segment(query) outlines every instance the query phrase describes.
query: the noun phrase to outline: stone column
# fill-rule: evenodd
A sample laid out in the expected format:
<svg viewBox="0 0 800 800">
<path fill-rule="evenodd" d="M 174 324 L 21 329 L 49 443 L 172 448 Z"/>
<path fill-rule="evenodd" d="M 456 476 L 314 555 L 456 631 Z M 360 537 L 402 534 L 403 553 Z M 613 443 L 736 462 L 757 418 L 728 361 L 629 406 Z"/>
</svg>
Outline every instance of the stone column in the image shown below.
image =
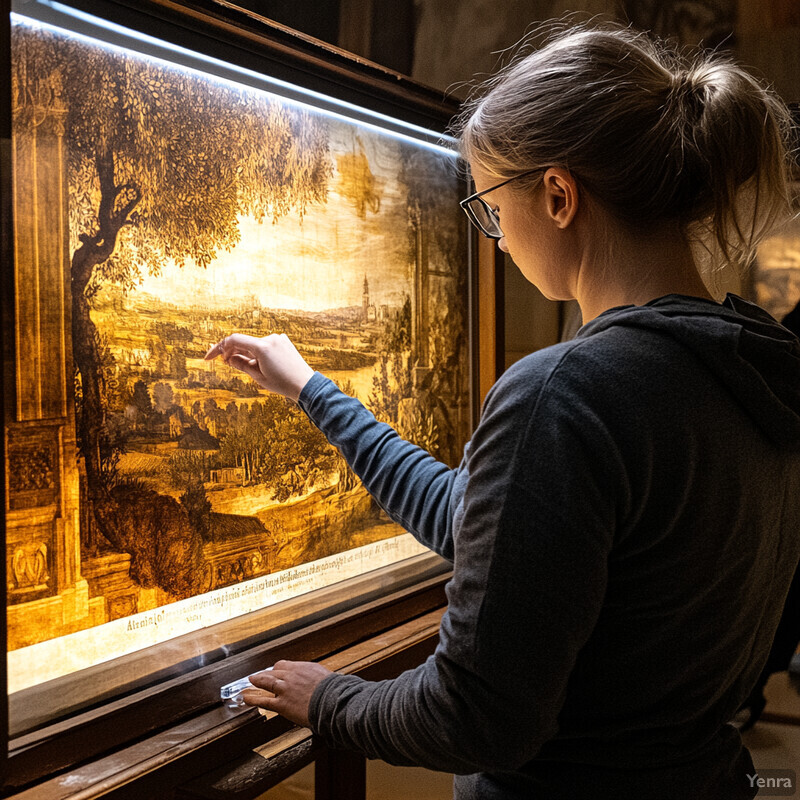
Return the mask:
<svg viewBox="0 0 800 800">
<path fill-rule="evenodd" d="M 6 425 L 8 490 L 6 557 L 8 565 L 9 650 L 86 627 L 89 622 L 88 586 L 80 574 L 79 512 L 79 483 L 75 423 L 69 280 L 67 176 L 64 130 L 67 111 L 61 99 L 59 74 L 51 75 L 47 81 L 22 81 L 18 70 L 14 86 L 13 191 L 15 278 L 15 346 L 16 386 Z"/>
<path fill-rule="evenodd" d="M 413 210 L 411 221 L 415 237 L 415 259 L 413 270 L 412 320 L 411 326 L 412 340 L 412 358 L 414 362 L 414 381 L 417 386 L 430 370 L 429 357 L 429 319 L 430 289 L 428 277 L 429 268 L 428 253 L 428 245 L 424 230 L 423 212 L 417 202 Z"/>
</svg>

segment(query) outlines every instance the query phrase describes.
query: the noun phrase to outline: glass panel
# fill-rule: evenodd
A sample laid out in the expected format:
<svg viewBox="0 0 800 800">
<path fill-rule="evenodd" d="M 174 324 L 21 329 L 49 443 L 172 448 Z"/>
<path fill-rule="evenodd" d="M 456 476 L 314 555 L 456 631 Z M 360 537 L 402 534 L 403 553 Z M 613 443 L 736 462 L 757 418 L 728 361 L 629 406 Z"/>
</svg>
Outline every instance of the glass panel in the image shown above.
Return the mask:
<svg viewBox="0 0 800 800">
<path fill-rule="evenodd" d="M 92 703 L 126 681 L 106 677 L 93 696 L 68 690 L 68 677 L 125 670 L 133 658 L 146 677 L 149 647 L 161 655 L 149 665 L 150 674 L 190 669 L 236 630 L 231 621 L 410 558 L 424 549 L 381 513 L 342 459 L 294 405 L 270 395 L 220 362 L 202 360 L 209 345 L 233 331 L 259 336 L 287 332 L 308 361 L 440 459 L 457 463 L 470 420 L 465 219 L 457 204 L 463 190 L 450 151 L 398 130 L 347 119 L 331 97 L 315 109 L 289 86 L 283 96 L 14 14 L 12 38 L 16 325 L 16 383 L 4 388 L 15 412 L 7 427 L 8 678 L 13 731 L 29 730 Z M 48 685 L 56 688 L 31 718 L 19 700 Z"/>
</svg>

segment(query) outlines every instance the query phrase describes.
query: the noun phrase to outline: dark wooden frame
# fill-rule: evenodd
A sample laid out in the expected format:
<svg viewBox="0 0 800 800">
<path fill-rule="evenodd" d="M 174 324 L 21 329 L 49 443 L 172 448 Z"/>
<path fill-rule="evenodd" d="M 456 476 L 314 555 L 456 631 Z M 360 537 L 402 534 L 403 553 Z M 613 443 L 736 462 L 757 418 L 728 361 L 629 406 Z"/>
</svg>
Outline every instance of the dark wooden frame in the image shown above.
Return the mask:
<svg viewBox="0 0 800 800">
<path fill-rule="evenodd" d="M 458 106 L 438 91 L 423 86 L 404 76 L 274 22 L 225 0 L 77 0 L 70 0 L 66 5 L 137 31 L 155 36 L 170 43 L 256 71 L 400 120 L 436 130 L 443 130 Z"/>
<path fill-rule="evenodd" d="M 217 698 L 219 686 L 257 670 L 276 659 L 325 660 L 338 669 L 337 654 L 360 646 L 365 653 L 381 652 L 381 636 L 403 637 L 406 628 L 412 644 L 388 658 L 376 658 L 355 670 L 367 677 L 384 678 L 418 662 L 433 648 L 434 635 L 419 638 L 419 626 L 428 631 L 430 614 L 442 613 L 446 572 L 252 647 L 236 655 L 9 742 L 7 725 L 1 725 L 4 750 L 2 796 L 20 792 L 20 797 L 69 797 L 85 773 L 95 774 L 96 796 L 143 797 L 154 785 L 176 787 L 213 768 L 246 754 L 253 746 L 283 735 L 292 727 L 279 717 L 266 722 L 252 710 L 233 713 L 222 707 Z M 436 91 L 419 86 L 406 78 L 247 12 L 223 0 L 68 0 L 73 7 L 216 58 L 255 70 L 417 125 L 441 131 L 457 109 Z M 493 244 L 472 237 L 470 249 L 475 254 L 470 282 L 473 419 L 477 421 L 479 402 L 502 370 L 502 266 Z M 13 312 L 13 224 L 11 202 L 11 169 L 10 0 L 0 0 L 2 15 L 0 38 L 0 222 L 3 274 L 2 322 L 5 376 L 14 369 Z M 321 760 L 321 769 L 335 776 L 342 762 Z M 299 758 L 283 759 L 297 768 L 311 754 L 310 744 Z M 0 634 L 5 642 L 5 614 L 1 615 Z M 7 696 L 2 693 L 3 718 L 7 719 Z M 5 439 L 1 456 L 5 465 Z M 1 490 L 5 501 L 6 481 Z"/>
<path fill-rule="evenodd" d="M 10 0 L 0 0 L 0 262 L 3 266 L 0 270 L 0 334 L 8 330 L 14 313 L 13 298 L 14 279 L 12 197 L 11 90 L 11 49 Z M 12 337 L 3 335 L 3 386 L 12 385 L 14 365 L 14 353 Z M 4 674 L 2 695 L 0 699 L 0 719 L 5 721 L 0 727 L 0 746 L 3 754 L 8 753 L 8 699 Z M 7 616 L 4 610 L 0 618 L 0 645 L 4 654 L 7 650 Z M 4 476 L 0 489 L 3 510 L 2 525 L 4 548 L 5 538 L 6 481 Z M 6 785 L 8 773 L 7 760 L 4 756 L 0 776 L 0 785 Z M 0 411 L 5 422 L 6 416 L 5 391 L 0 391 Z M 6 562 L 4 557 L 0 566 L 2 585 L 6 587 Z M 0 441 L 0 458 L 5 465 L 6 453 L 5 436 Z"/>
<path fill-rule="evenodd" d="M 204 788 L 213 786 L 215 779 L 245 765 L 253 766 L 252 750 L 297 728 L 276 714 L 265 718 L 254 709 L 229 710 L 211 699 L 218 684 L 211 675 L 207 692 L 197 685 L 182 687 L 171 700 L 169 687 L 159 687 L 149 703 L 141 703 L 136 715 L 126 721 L 136 723 L 142 716 L 158 714 L 159 701 L 169 704 L 193 703 L 193 709 L 182 708 L 182 715 L 166 728 L 156 719 L 150 719 L 148 732 L 105 752 L 91 753 L 91 737 L 109 733 L 113 725 L 101 714 L 64 739 L 56 753 L 70 769 L 36 782 L 13 796 L 19 800 L 68 800 L 73 797 L 101 796 L 121 800 L 166 800 L 183 785 L 179 797 L 202 797 Z M 316 659 L 333 670 L 357 674 L 369 680 L 388 678 L 423 661 L 433 648 L 444 603 L 444 585 L 447 575 L 409 591 L 392 594 L 374 604 L 354 610 L 297 636 L 286 637 L 254 649 L 236 665 L 253 670 L 280 657 Z M 296 753 L 293 745 L 279 746 L 275 755 L 285 757 L 278 769 L 258 777 L 257 788 L 259 794 L 324 752 L 324 748 L 318 742 Z M 35 756 L 28 761 L 35 768 Z M 327 765 L 335 773 L 335 765 Z"/>
</svg>

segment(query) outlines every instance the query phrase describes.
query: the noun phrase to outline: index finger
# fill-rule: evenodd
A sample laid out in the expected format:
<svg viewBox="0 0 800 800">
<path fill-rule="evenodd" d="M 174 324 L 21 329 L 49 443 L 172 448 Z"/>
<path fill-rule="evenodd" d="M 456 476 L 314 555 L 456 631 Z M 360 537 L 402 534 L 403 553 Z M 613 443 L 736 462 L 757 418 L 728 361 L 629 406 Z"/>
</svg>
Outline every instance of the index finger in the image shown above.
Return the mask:
<svg viewBox="0 0 800 800">
<path fill-rule="evenodd" d="M 223 351 L 222 346 L 222 341 L 221 341 L 211 347 L 204 356 L 204 360 L 212 360 L 218 356 L 222 355 Z"/>
<path fill-rule="evenodd" d="M 226 359 L 235 353 L 247 356 L 252 359 L 255 355 L 255 346 L 259 340 L 255 337 L 243 334 L 231 334 L 210 348 L 204 357 L 205 360 L 211 360 L 216 357 L 221 356 Z"/>
</svg>

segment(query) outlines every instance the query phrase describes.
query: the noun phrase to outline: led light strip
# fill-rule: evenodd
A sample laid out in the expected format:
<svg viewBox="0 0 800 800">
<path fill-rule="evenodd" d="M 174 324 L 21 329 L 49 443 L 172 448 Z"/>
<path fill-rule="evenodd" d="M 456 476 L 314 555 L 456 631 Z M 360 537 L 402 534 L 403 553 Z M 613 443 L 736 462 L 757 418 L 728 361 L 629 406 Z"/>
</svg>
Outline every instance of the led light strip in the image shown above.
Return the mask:
<svg viewBox="0 0 800 800">
<path fill-rule="evenodd" d="M 433 149 L 442 154 L 455 157 L 455 138 L 290 83 L 150 36 L 52 0 L 30 0 L 24 3 L 25 14 L 11 13 L 12 20 L 56 29 L 63 34 L 102 41 L 105 45 L 125 50 L 130 50 L 205 74 L 211 74 L 223 82 L 246 86 L 274 94 L 299 106 L 321 112 L 333 118 L 361 125 L 378 132 Z"/>
</svg>

